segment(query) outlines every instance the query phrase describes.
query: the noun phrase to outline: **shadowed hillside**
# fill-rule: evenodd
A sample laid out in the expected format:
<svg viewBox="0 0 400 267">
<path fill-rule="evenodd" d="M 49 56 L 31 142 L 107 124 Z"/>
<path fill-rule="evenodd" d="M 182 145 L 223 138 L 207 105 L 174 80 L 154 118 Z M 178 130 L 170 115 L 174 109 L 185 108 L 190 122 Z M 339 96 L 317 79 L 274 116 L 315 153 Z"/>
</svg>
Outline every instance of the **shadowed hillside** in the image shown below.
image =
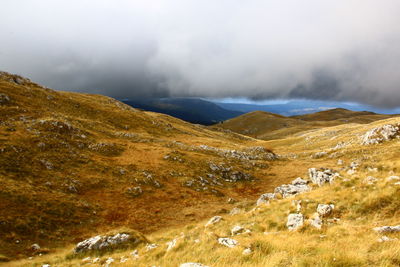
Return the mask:
<svg viewBox="0 0 400 267">
<path fill-rule="evenodd" d="M 205 125 L 211 125 L 243 114 L 243 112 L 225 109 L 211 102 L 200 99 L 192 98 L 163 98 L 159 99 L 145 99 L 123 100 L 123 102 L 133 107 L 142 109 L 147 111 L 151 111 L 165 114 L 193 123 Z"/>
</svg>

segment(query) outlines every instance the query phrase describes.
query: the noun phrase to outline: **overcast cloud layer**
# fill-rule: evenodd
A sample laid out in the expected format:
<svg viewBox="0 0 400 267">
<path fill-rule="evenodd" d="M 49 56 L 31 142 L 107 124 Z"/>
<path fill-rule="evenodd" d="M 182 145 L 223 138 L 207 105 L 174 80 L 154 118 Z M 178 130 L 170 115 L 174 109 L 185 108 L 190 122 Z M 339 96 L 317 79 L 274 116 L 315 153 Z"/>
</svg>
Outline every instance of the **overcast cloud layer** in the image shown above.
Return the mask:
<svg viewBox="0 0 400 267">
<path fill-rule="evenodd" d="M 254 99 L 289 98 L 302 98 L 361 102 L 386 107 L 400 106 L 400 0 L 279 0 L 150 0 L 68 0 L 2 0 L 0 10 L 0 69 L 29 77 L 52 88 L 105 94 L 116 97 L 174 96 L 231 97 L 246 97 Z"/>
</svg>

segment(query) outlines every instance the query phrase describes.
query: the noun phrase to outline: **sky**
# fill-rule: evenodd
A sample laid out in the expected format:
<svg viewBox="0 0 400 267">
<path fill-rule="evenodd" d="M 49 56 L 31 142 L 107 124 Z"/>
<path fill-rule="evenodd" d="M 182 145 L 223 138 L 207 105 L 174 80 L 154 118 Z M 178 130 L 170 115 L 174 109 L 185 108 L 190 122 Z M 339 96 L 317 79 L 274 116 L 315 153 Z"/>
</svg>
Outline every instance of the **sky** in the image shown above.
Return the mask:
<svg viewBox="0 0 400 267">
<path fill-rule="evenodd" d="M 355 102 L 388 108 L 400 106 L 400 0 L 279 0 L 150 0 L 1 0 L 0 17 L 0 70 L 20 74 L 49 87 L 56 89 L 104 94 L 119 98 L 152 97 L 194 97 L 248 99 L 255 101 L 270 101 L 276 99 L 303 99 Z"/>
</svg>

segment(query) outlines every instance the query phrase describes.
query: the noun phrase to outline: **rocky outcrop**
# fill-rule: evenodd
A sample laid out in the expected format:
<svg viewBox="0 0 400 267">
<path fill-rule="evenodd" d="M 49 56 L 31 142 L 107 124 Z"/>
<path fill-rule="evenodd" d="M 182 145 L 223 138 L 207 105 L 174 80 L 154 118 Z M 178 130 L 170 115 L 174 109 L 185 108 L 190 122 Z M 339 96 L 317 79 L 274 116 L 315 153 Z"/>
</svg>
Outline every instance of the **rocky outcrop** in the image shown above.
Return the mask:
<svg viewBox="0 0 400 267">
<path fill-rule="evenodd" d="M 335 172 L 331 171 L 333 170 L 323 168 L 319 169 L 313 168 L 311 168 L 308 170 L 310 179 L 312 182 L 313 183 L 319 185 L 317 186 L 321 186 L 327 183 L 331 184 L 339 174 Z"/>
<path fill-rule="evenodd" d="M 74 249 L 74 253 L 80 253 L 85 252 L 94 251 L 117 248 L 117 247 L 132 244 L 130 245 L 136 244 L 142 241 L 142 238 L 135 234 L 127 232 L 128 233 L 118 233 L 114 235 L 100 235 L 90 238 L 78 243 Z"/>
<path fill-rule="evenodd" d="M 396 124 L 388 124 L 378 127 L 374 128 L 363 135 L 361 143 L 364 145 L 378 144 L 387 141 L 397 138 L 400 138 L 400 124 L 398 123 Z"/>
<path fill-rule="evenodd" d="M 310 191 L 312 189 L 306 184 L 295 184 L 297 185 L 292 184 L 288 184 L 286 185 L 282 185 L 276 188 L 275 188 L 274 192 L 277 193 L 281 194 L 283 198 L 288 198 L 286 197 L 294 196 L 298 194 Z"/>
<path fill-rule="evenodd" d="M 304 217 L 302 214 L 292 213 L 293 214 L 289 214 L 286 225 L 289 230 L 292 231 L 296 230 L 302 226 L 303 226 L 304 222 Z"/>
</svg>

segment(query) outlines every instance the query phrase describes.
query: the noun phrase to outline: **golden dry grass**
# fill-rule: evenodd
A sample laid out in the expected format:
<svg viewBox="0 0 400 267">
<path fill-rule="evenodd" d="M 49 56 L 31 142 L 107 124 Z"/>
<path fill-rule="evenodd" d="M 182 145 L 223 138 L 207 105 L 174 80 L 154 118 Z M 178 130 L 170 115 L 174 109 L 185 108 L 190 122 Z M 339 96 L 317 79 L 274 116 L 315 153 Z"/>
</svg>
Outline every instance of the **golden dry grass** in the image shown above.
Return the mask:
<svg viewBox="0 0 400 267">
<path fill-rule="evenodd" d="M 26 130 L 29 123 L 20 120 L 21 110 L 12 105 L 0 106 L 2 117 L 0 145 L 8 154 L 1 154 L 0 217 L 15 223 L 9 228 L 0 227 L 2 236 L 0 243 L 2 257 L 20 257 L 25 259 L 5 263 L 6 266 L 39 266 L 46 263 L 55 266 L 84 266 L 82 259 L 88 255 L 73 255 L 72 250 L 75 243 L 87 237 L 126 227 L 132 228 L 144 233 L 149 242 L 159 244 L 155 250 L 146 251 L 144 243 L 128 249 L 122 249 L 90 256 L 99 257 L 102 265 L 110 256 L 118 262 L 121 257 L 129 258 L 126 263 L 117 263 L 122 266 L 177 266 L 186 262 L 197 262 L 212 266 L 400 266 L 400 241 L 378 242 L 380 235 L 372 231 L 372 227 L 400 224 L 400 186 L 386 180 L 389 175 L 400 175 L 400 140 L 393 140 L 378 145 L 364 146 L 360 144 L 360 136 L 373 127 L 400 121 L 396 118 L 364 124 L 354 123 L 308 130 L 279 139 L 265 142 L 222 131 L 216 131 L 186 123 L 160 114 L 134 111 L 117 105 L 107 97 L 47 91 L 33 84 L 24 87 L 0 80 L 0 92 L 8 95 L 33 118 L 66 121 L 85 133 L 89 141 L 75 139 L 74 132 L 62 132 L 54 136 L 54 129 L 39 128 L 52 148 L 44 151 L 36 144 L 43 140 Z M 250 172 L 258 179 L 253 182 L 245 182 L 221 188 L 226 197 L 196 191 L 182 186 L 182 180 L 207 172 L 207 164 L 210 160 L 216 162 L 224 161 L 244 171 Z M 299 176 L 306 177 L 307 169 L 313 167 L 328 167 L 341 172 L 341 177 L 332 185 L 325 186 L 289 199 L 280 199 L 254 210 L 256 199 L 260 194 L 273 191 L 274 187 L 289 182 Z M 271 162 L 255 161 L 255 166 L 232 159 L 227 159 L 208 151 L 194 151 L 172 143 L 176 140 L 190 146 L 205 144 L 215 147 L 239 150 L 258 145 L 270 148 L 281 156 L 280 160 Z M 303 200 L 302 213 L 308 218 L 313 214 L 318 203 L 331 203 L 335 205 L 333 216 L 341 220 L 324 226 L 322 230 L 317 230 L 308 225 L 295 232 L 286 231 L 287 214 L 295 211 L 292 199 Z M 161 189 L 143 184 L 145 194 L 132 199 L 125 194 L 126 187 L 135 185 L 134 179 L 143 180 L 142 171 L 149 171 L 164 185 Z M 229 236 L 231 228 L 240 224 L 252 232 L 234 237 L 240 243 L 235 249 L 218 245 L 216 238 Z M 56 180 L 68 175 L 80 181 L 78 193 L 66 192 Z M 29 253 L 25 248 L 35 242 L 51 249 L 49 254 L 26 259 Z M 78 149 L 80 142 L 115 144 L 99 150 Z M 221 223 L 205 228 L 206 220 L 218 213 L 225 218 Z M 350 176 L 343 167 L 354 161 L 361 162 L 358 171 Z M 184 158 L 182 163 L 162 159 L 169 152 Z M 39 161 L 43 156 L 58 168 L 49 170 Z M 362 181 L 368 176 L 379 178 L 375 185 L 367 185 Z M 222 211 L 240 207 L 242 213 L 232 216 Z M 168 252 L 166 243 L 178 237 L 177 245 Z M 59 144 L 60 139 L 75 149 L 75 155 Z M 136 248 L 141 256 L 136 260 L 129 254 Z M 58 100 L 56 105 L 49 104 L 48 93 Z M 52 187 L 42 186 L 49 178 L 56 182 Z M 240 200 L 235 204 L 227 204 L 227 196 Z M 250 247 L 254 253 L 248 255 L 242 254 L 245 247 Z M 323 157 L 315 159 L 314 154 L 323 151 L 328 153 Z M 186 173 L 181 176 L 169 176 L 170 171 Z M 22 245 L 15 244 L 15 240 L 24 236 Z M 136 134 L 132 136 L 115 135 L 120 132 Z M 387 236 L 400 239 L 399 232 Z M 337 165 L 338 159 L 344 160 L 344 165 Z M 78 103 L 80 108 L 86 105 L 84 110 L 74 107 Z M 119 173 L 121 167 L 126 174 Z M 61 153 L 63 158 L 55 157 Z"/>
<path fill-rule="evenodd" d="M 370 112 L 357 112 L 339 108 L 309 114 L 289 117 L 262 111 L 257 111 L 248 113 L 226 121 L 223 123 L 212 127 L 217 129 L 218 127 L 242 134 L 264 140 L 270 140 L 283 139 L 304 131 L 315 130 L 338 125 L 354 123 L 359 124 L 365 124 L 380 120 L 396 117 L 399 115 L 387 115 L 377 114 Z"/>
</svg>

